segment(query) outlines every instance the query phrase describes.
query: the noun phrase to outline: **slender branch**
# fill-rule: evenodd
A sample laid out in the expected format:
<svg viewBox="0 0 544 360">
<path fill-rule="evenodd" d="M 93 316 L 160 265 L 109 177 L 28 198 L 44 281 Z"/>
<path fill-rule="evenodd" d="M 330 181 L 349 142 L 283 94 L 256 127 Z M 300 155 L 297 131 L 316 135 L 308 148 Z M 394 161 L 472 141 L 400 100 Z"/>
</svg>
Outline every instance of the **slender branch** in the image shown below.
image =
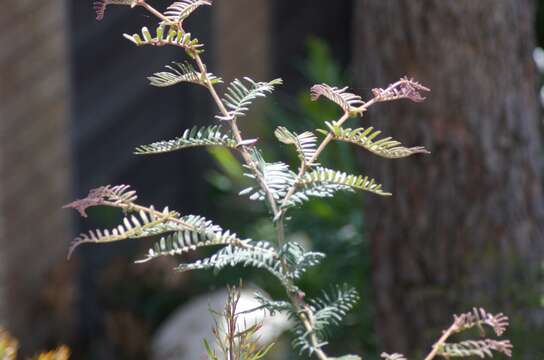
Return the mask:
<svg viewBox="0 0 544 360">
<path fill-rule="evenodd" d="M 150 214 L 154 216 L 158 216 L 165 215 L 160 211 L 156 210 L 152 208 L 143 206 L 133 203 L 126 204 L 107 201 L 105 201 L 102 205 L 119 208 L 125 211 L 134 211 L 138 212 L 142 211 L 146 213 Z M 174 216 L 168 216 L 168 220 L 180 225 L 184 227 L 188 230 L 194 230 L 195 227 L 180 219 Z"/>
<path fill-rule="evenodd" d="M 457 322 L 455 321 L 443 334 L 439 340 L 433 345 L 433 348 L 431 352 L 426 356 L 424 360 L 430 360 L 434 359 L 437 354 L 449 337 L 458 329 Z"/>
<path fill-rule="evenodd" d="M 261 173 L 258 169 L 249 152 L 247 146 L 243 145 L 238 147 L 239 150 L 245 162 L 250 168 L 256 177 L 259 184 L 265 193 L 268 202 L 275 218 L 279 212 L 277 204 Z M 196 53 L 195 60 L 209 91 L 223 116 L 228 117 L 230 116 L 223 102 L 219 96 L 208 76 L 207 69 L 200 56 Z M 243 138 L 240 130 L 237 124 L 237 119 L 234 118 L 229 121 L 234 137 L 238 144 L 243 144 Z"/>
<path fill-rule="evenodd" d="M 288 296 L 296 311 L 307 332 L 310 334 L 310 340 L 313 346 L 316 348 L 315 353 L 320 360 L 327 360 L 328 356 L 319 348 L 319 343 L 314 331 L 313 326 L 309 320 L 307 313 L 311 314 L 311 310 L 304 305 L 304 311 L 302 311 L 301 301 L 297 299 L 295 294 L 287 291 Z M 272 209 L 275 219 L 281 214 L 281 210 L 277 206 L 276 202 L 259 172 L 245 146 L 241 146 L 241 153 L 245 161 L 252 169 L 258 180 L 261 187 L 267 195 L 268 201 Z M 207 76 L 207 70 L 199 55 L 196 55 L 195 59 L 210 92 L 218 107 L 224 116 L 228 116 L 228 112 L 222 101 L 218 95 L 213 85 Z M 278 248 L 281 248 L 285 241 L 285 234 L 283 221 L 277 223 L 276 230 Z M 241 143 L 243 140 L 235 118 L 229 121 L 237 143 Z M 281 257 L 282 270 L 287 271 L 288 267 L 285 259 Z M 315 161 L 314 158 L 311 162 Z"/>
<path fill-rule="evenodd" d="M 173 26 L 177 24 L 171 22 L 170 19 L 150 5 L 144 0 L 137 0 L 137 1 L 136 5 L 144 7 L 146 10 L 157 17 L 162 20 L 169 25 Z"/>
<path fill-rule="evenodd" d="M 152 215 L 156 217 L 164 216 L 163 212 L 162 212 L 150 207 L 147 207 L 133 203 L 117 203 L 109 201 L 106 201 L 101 204 L 103 205 L 118 208 L 124 211 L 134 211 L 138 212 L 142 211 Z M 198 228 L 175 216 L 170 215 L 164 219 L 166 220 L 178 224 L 190 231 L 198 231 Z M 243 241 L 243 240 L 238 239 L 232 243 L 233 245 L 245 249 L 255 249 L 255 247 Z M 268 252 L 274 256 L 279 258 L 278 254 L 274 250 L 268 249 L 262 249 L 259 251 Z"/>
<path fill-rule="evenodd" d="M 316 161 L 325 148 L 333 139 L 333 134 L 329 133 L 319 146 L 317 150 L 310 159 L 306 162 L 305 166 L 301 166 L 295 182 L 290 188 L 282 202 L 282 208 L 280 211 L 280 218 L 284 215 L 285 211 L 285 207 L 292 196 L 295 192 L 297 188 L 299 180 L 305 175 L 307 169 L 311 167 Z M 343 116 L 337 121 L 338 126 L 340 126 L 348 120 L 350 116 L 350 112 L 345 112 Z"/>
<path fill-rule="evenodd" d="M 307 307 L 309 306 L 304 305 L 303 316 L 299 316 L 304 326 L 310 337 L 310 341 L 314 347 L 316 356 L 321 360 L 326 360 L 330 358 L 325 353 L 319 346 L 319 342 L 316 335 L 314 331 L 313 320 L 313 312 Z"/>
</svg>

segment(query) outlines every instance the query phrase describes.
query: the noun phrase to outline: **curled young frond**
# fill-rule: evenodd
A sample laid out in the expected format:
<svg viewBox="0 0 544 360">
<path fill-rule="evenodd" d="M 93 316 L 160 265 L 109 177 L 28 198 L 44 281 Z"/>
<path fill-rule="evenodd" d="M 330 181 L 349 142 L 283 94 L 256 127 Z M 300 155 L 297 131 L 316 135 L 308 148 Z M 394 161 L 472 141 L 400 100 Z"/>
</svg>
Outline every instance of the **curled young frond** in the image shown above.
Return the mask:
<svg viewBox="0 0 544 360">
<path fill-rule="evenodd" d="M 287 194 L 289 188 L 294 184 L 296 176 L 289 168 L 287 164 L 280 162 L 272 163 L 268 163 L 264 160 L 259 152 L 256 150 L 252 152 L 253 161 L 256 165 L 258 171 L 262 176 L 262 180 L 267 189 L 277 201 L 282 198 Z M 266 191 L 260 187 L 254 186 L 256 187 L 249 187 L 241 191 L 238 195 L 249 195 L 251 200 L 264 200 L 266 197 Z M 256 176 L 252 172 L 248 172 L 243 175 L 256 180 Z"/>
<path fill-rule="evenodd" d="M 207 86 L 207 83 L 203 76 L 200 72 L 196 71 L 193 65 L 187 62 L 184 63 L 174 62 L 171 65 L 164 66 L 171 71 L 160 72 L 148 77 L 151 85 L 157 87 L 167 87 L 186 82 L 196 84 L 203 86 Z M 222 83 L 222 79 L 217 77 L 210 73 L 207 73 L 207 79 L 213 84 Z"/>
<path fill-rule="evenodd" d="M 355 305 L 359 301 L 359 297 L 355 289 L 345 285 L 334 288 L 332 292 L 328 293 L 324 291 L 321 297 L 313 299 L 308 302 L 311 315 L 309 314 L 312 327 L 312 331 L 308 332 L 302 324 L 298 324 L 295 329 L 295 333 L 296 337 L 293 342 L 294 347 L 299 349 L 301 353 L 305 351 L 311 354 L 326 344 L 325 339 L 328 337 L 330 328 L 334 326 L 338 326 L 346 315 Z M 317 346 L 310 341 L 310 337 L 313 333 L 316 336 L 319 342 Z"/>
<path fill-rule="evenodd" d="M 317 137 L 313 133 L 308 131 L 300 134 L 293 133 L 284 127 L 278 127 L 275 131 L 275 135 L 279 141 L 286 144 L 290 144 L 296 146 L 297 153 L 301 162 L 301 167 L 305 168 L 310 165 L 319 165 L 313 163 L 314 157 L 316 156 L 317 148 Z"/>
<path fill-rule="evenodd" d="M 93 9 L 95 10 L 96 14 L 96 19 L 100 21 L 104 18 L 105 12 L 108 5 L 125 5 L 129 6 L 134 7 L 137 5 L 137 0 L 98 0 L 93 2 Z"/>
<path fill-rule="evenodd" d="M 280 249 L 279 255 L 285 260 L 288 270 L 289 270 L 288 275 L 291 279 L 296 280 L 300 278 L 309 268 L 319 265 L 326 256 L 325 254 L 317 252 L 310 252 L 305 250 L 301 245 L 296 242 L 288 242 Z"/>
<path fill-rule="evenodd" d="M 178 229 L 180 227 L 170 223 L 173 219 L 177 219 L 180 214 L 170 211 L 167 207 L 162 212 L 156 211 L 151 207 L 148 211 L 140 210 L 138 214 L 125 217 L 120 225 L 113 229 L 109 230 L 92 230 L 87 233 L 83 233 L 74 239 L 69 249 L 68 258 L 70 258 L 74 250 L 79 246 L 86 243 L 108 243 L 137 238 L 153 236 Z"/>
<path fill-rule="evenodd" d="M 71 208 L 76 210 L 80 213 L 82 217 L 87 217 L 86 210 L 91 207 L 106 205 L 122 205 L 126 207 L 132 206 L 138 197 L 136 191 L 131 190 L 129 185 L 120 185 L 116 186 L 108 185 L 91 190 L 85 198 L 77 200 L 62 207 L 65 208 Z"/>
<path fill-rule="evenodd" d="M 199 216 L 190 215 L 182 218 L 184 222 L 191 226 L 188 229 L 176 232 L 160 239 L 148 252 L 146 258 L 136 263 L 143 263 L 162 256 L 168 256 L 181 255 L 188 252 L 196 250 L 197 248 L 221 245 L 228 245 L 246 247 L 250 247 L 249 243 L 251 240 L 243 240 L 239 238 L 237 234 L 228 230 L 224 230 L 219 226 L 212 223 L 211 221 Z"/>
<path fill-rule="evenodd" d="M 183 0 L 181 1 L 177 1 L 170 5 L 167 9 L 164 14 L 168 18 L 170 22 L 178 24 L 181 26 L 182 22 L 186 19 L 196 10 L 201 6 L 206 6 L 212 5 L 212 0 Z"/>
<path fill-rule="evenodd" d="M 513 346 L 509 340 L 504 340 L 500 341 L 491 339 L 486 339 L 484 340 L 470 340 L 457 343 L 443 343 L 439 350 L 438 354 L 446 358 L 461 357 L 466 357 L 477 356 L 481 358 L 485 358 L 487 357 L 491 358 L 494 356 L 494 352 L 503 354 L 509 357 L 512 357 L 512 350 Z"/>
<path fill-rule="evenodd" d="M 229 86 L 226 91 L 223 101 L 227 107 L 228 115 L 225 116 L 221 115 L 216 116 L 217 119 L 225 121 L 233 120 L 235 118 L 245 116 L 248 111 L 250 106 L 254 100 L 261 97 L 265 97 L 273 92 L 276 86 L 283 84 L 282 79 L 276 79 L 269 82 L 256 82 L 248 77 L 244 77 L 245 83 L 239 79 L 235 79 Z"/>
<path fill-rule="evenodd" d="M 408 148 L 401 145 L 401 143 L 395 140 L 390 137 L 386 137 L 378 140 L 375 140 L 382 132 L 373 128 L 373 127 L 353 129 L 349 128 L 342 128 L 342 127 L 330 122 L 325 122 L 329 130 L 320 130 L 320 132 L 327 134 L 331 134 L 335 140 L 351 143 L 360 146 L 377 155 L 385 158 L 394 159 L 402 158 L 417 154 L 430 154 L 430 152 L 423 147 L 416 147 Z"/>
<path fill-rule="evenodd" d="M 348 87 L 342 88 L 332 87 L 326 84 L 320 84 L 316 85 L 311 88 L 311 100 L 316 101 L 322 96 L 323 96 L 335 103 L 339 106 L 346 112 L 350 112 L 356 107 L 360 106 L 364 104 L 361 97 L 357 95 L 347 92 Z"/>
<path fill-rule="evenodd" d="M 408 99 L 414 102 L 423 102 L 426 98 L 422 96 L 421 92 L 429 92 L 430 89 L 411 79 L 404 77 L 397 82 L 391 85 L 385 89 L 377 88 L 373 89 L 372 92 L 374 96 L 376 101 L 380 102 L 397 100 L 402 99 Z"/>
<path fill-rule="evenodd" d="M 349 191 L 360 190 L 369 192 L 383 196 L 391 196 L 392 194 L 382 190 L 382 185 L 378 184 L 375 180 L 366 176 L 358 175 L 352 175 L 339 171 L 320 167 L 304 175 L 297 183 L 298 188 L 294 193 L 287 203 L 282 204 L 284 207 L 293 206 L 308 201 L 310 197 L 316 197 L 323 198 L 332 197 L 337 191 Z"/>
<path fill-rule="evenodd" d="M 380 356 L 385 360 L 407 360 L 405 356 L 401 354 L 398 353 L 390 354 L 383 352 Z"/>
<path fill-rule="evenodd" d="M 230 135 L 223 133 L 221 126 L 215 125 L 216 126 L 202 127 L 195 127 L 185 130 L 181 137 L 171 140 L 158 142 L 147 145 L 143 145 L 136 148 L 135 154 L 140 155 L 147 155 L 165 153 L 171 152 L 193 147 L 204 146 L 222 146 L 232 148 L 236 148 L 238 145 L 235 139 L 233 139 Z"/>
<path fill-rule="evenodd" d="M 156 30 L 155 36 L 153 36 L 147 27 L 143 27 L 141 31 L 142 37 L 138 34 L 128 35 L 130 34 L 124 34 L 123 36 L 138 46 L 150 45 L 153 46 L 168 46 L 166 45 L 176 46 L 184 49 L 187 54 L 192 57 L 202 52 L 203 45 L 199 43 L 198 39 L 192 37 L 190 33 L 171 27 L 167 29 L 165 25 L 161 24 Z"/>
<path fill-rule="evenodd" d="M 495 315 L 488 312 L 482 308 L 474 308 L 472 312 L 468 312 L 454 317 L 455 324 L 457 333 L 471 328 L 478 327 L 482 335 L 486 335 L 483 326 L 484 325 L 491 327 L 497 336 L 501 336 L 505 332 L 509 325 L 509 321 L 508 317 L 501 313 Z"/>
</svg>

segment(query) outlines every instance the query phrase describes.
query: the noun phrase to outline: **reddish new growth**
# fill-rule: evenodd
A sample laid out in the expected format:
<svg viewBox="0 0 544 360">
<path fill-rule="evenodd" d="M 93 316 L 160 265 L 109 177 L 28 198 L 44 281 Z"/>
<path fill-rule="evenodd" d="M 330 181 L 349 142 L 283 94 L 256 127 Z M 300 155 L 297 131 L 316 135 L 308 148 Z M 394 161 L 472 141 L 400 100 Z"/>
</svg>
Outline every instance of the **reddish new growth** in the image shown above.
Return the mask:
<svg viewBox="0 0 544 360">
<path fill-rule="evenodd" d="M 512 352 L 513 346 L 509 340 L 504 340 L 500 341 L 496 340 L 489 339 L 485 340 L 489 349 L 497 352 L 502 353 L 509 357 L 513 356 L 512 355 Z"/>
<path fill-rule="evenodd" d="M 482 326 L 486 325 L 492 328 L 497 336 L 501 336 L 506 330 L 509 325 L 509 321 L 508 317 L 501 313 L 495 315 L 488 313 L 483 308 L 474 308 L 472 312 L 465 313 L 454 317 L 456 326 L 458 331 L 462 331 L 469 328 L 478 327 L 483 336 L 485 332 Z"/>
<path fill-rule="evenodd" d="M 364 103 L 361 97 L 357 95 L 347 92 L 348 87 L 340 88 L 330 86 L 326 84 L 316 84 L 311 89 L 311 101 L 317 101 L 322 95 L 340 106 L 344 111 L 349 112 L 352 108 L 362 106 Z"/>
<path fill-rule="evenodd" d="M 401 99 L 405 98 L 410 100 L 414 102 L 423 102 L 426 98 L 421 95 L 421 92 L 429 92 L 430 89 L 411 79 L 405 77 L 385 89 L 377 88 L 373 89 L 372 92 L 375 97 L 378 101 L 389 101 Z"/>
<path fill-rule="evenodd" d="M 107 5 L 107 1 L 106 0 L 103 0 L 99 1 L 95 1 L 93 4 L 93 9 L 95 10 L 96 14 L 96 20 L 100 21 L 104 18 Z"/>
<path fill-rule="evenodd" d="M 119 204 L 123 203 L 128 204 L 134 202 L 137 198 L 136 191 L 129 191 L 131 186 L 125 185 L 113 186 L 109 185 L 91 190 L 85 198 L 77 200 L 64 206 L 63 208 L 71 208 L 76 210 L 80 213 L 82 217 L 87 217 L 86 210 L 91 207 L 104 205 Z"/>
</svg>

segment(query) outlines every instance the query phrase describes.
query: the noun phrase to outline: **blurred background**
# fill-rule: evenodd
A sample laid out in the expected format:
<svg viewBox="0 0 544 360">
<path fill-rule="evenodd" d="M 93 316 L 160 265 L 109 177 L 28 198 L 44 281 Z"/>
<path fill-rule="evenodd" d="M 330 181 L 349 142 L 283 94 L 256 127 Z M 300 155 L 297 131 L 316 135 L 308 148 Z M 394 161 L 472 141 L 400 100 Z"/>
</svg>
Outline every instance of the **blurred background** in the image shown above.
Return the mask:
<svg viewBox="0 0 544 360">
<path fill-rule="evenodd" d="M 386 161 L 365 152 L 335 144 L 324 155 L 321 163 L 377 178 L 395 196 L 383 199 L 369 194 L 340 196 L 331 201 L 316 200 L 293 212 L 288 235 L 330 255 L 321 266 L 304 277 L 303 286 L 311 296 L 333 283 L 350 283 L 358 288 L 363 301 L 331 339 L 330 353 L 355 352 L 376 360 L 381 351 L 422 354 L 450 321 L 452 315 L 478 306 L 511 315 L 512 328 L 507 334 L 515 346 L 514 358 L 540 359 L 544 357 L 543 261 L 544 257 L 544 161 L 539 67 L 544 70 L 544 1 L 530 0 L 348 0 L 321 2 L 310 0 L 216 0 L 213 7 L 200 10 L 188 21 L 188 28 L 209 46 L 204 56 L 211 70 L 228 81 L 247 75 L 259 81 L 282 77 L 286 84 L 241 123 L 248 137 L 259 137 L 268 158 L 295 161 L 294 155 L 274 141 L 273 129 L 280 124 L 296 131 L 323 127 L 323 122 L 339 117 L 334 105 L 309 102 L 309 87 L 317 82 L 350 87 L 366 99 L 373 87 L 383 87 L 407 74 L 433 89 L 423 104 L 403 102 L 375 106 L 362 120 L 409 146 L 424 145 L 433 155 Z M 216 275 L 209 273 L 176 274 L 171 270 L 181 259 L 171 258 L 143 265 L 134 265 L 150 243 L 145 240 L 102 246 L 81 247 L 71 261 L 65 260 L 68 243 L 78 232 L 115 225 L 122 214 L 106 209 L 93 209 L 85 222 L 60 206 L 105 184 L 130 184 L 139 191 L 141 202 L 203 215 L 246 236 L 268 238 L 272 230 L 264 208 L 235 196 L 246 181 L 236 160 L 229 152 L 192 150 L 156 157 L 134 157 L 134 146 L 179 136 L 186 127 L 212 123 L 215 109 L 205 89 L 181 86 L 162 89 L 148 87 L 146 78 L 170 62 L 182 60 L 175 49 L 136 48 L 122 37 L 156 21 L 141 9 L 111 6 L 104 21 L 96 22 L 91 0 L 8 0 L 0 13 L 0 214 L 0 323 L 20 340 L 24 355 L 64 343 L 71 346 L 75 359 L 149 359 L 159 329 L 181 307 L 197 297 L 243 279 L 280 299 L 281 287 L 262 272 L 236 268 Z M 171 2 L 158 0 L 151 3 L 163 9 Z"/>
</svg>

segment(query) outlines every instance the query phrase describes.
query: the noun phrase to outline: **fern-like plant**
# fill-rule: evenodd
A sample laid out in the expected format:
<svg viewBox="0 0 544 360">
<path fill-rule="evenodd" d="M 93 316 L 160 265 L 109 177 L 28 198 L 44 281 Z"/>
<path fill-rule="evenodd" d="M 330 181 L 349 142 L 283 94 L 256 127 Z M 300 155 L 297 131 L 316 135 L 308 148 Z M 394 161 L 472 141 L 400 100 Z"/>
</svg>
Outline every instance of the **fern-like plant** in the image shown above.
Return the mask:
<svg viewBox="0 0 544 360">
<path fill-rule="evenodd" d="M 219 124 L 186 130 L 177 138 L 138 147 L 135 154 L 148 155 L 176 151 L 191 147 L 212 146 L 224 147 L 238 154 L 253 185 L 240 191 L 240 195 L 248 195 L 250 200 L 261 201 L 267 207 L 276 230 L 275 239 L 246 239 L 202 217 L 140 204 L 136 193 L 127 186 L 106 186 L 93 190 L 84 198 L 67 205 L 85 216 L 87 207 L 106 206 L 122 209 L 126 216 L 120 225 L 112 229 L 91 231 L 76 238 L 68 254 L 83 243 L 106 243 L 152 236 L 161 237 L 140 262 L 146 262 L 164 256 L 177 256 L 204 247 L 218 248 L 210 257 L 177 266 L 178 271 L 210 269 L 216 270 L 239 265 L 260 268 L 274 275 L 285 289 L 286 299 L 269 300 L 257 295 L 262 307 L 271 312 L 284 311 L 295 320 L 293 345 L 298 351 L 322 359 L 335 359 L 326 354 L 325 349 L 331 327 L 337 326 L 358 301 L 358 294 L 348 285 L 335 286 L 318 297 L 309 299 L 298 285 L 299 278 L 310 268 L 319 265 L 325 258 L 325 254 L 307 251 L 298 243 L 286 242 L 285 225 L 291 208 L 304 205 L 311 197 L 331 197 L 340 191 L 363 191 L 372 195 L 391 196 L 376 180 L 366 175 L 348 174 L 340 170 L 329 168 L 319 163 L 320 156 L 333 141 L 347 142 L 368 150 L 375 155 L 390 159 L 429 153 L 422 147 L 405 147 L 389 137 L 378 139 L 380 132 L 370 127 L 353 129 L 344 127 L 349 120 L 357 122 L 371 106 L 381 102 L 406 99 L 416 102 L 424 101 L 423 93 L 430 89 L 406 77 L 384 88 L 374 89 L 368 101 L 344 88 L 323 84 L 313 86 L 310 93 L 313 101 L 324 98 L 338 105 L 340 115 L 336 121 L 324 122 L 324 130 L 316 130 L 325 136 L 320 141 L 313 131 L 296 132 L 280 126 L 274 132 L 279 141 L 292 147 L 298 155 L 299 163 L 294 167 L 284 162 L 266 160 L 259 149 L 258 139 L 245 139 L 239 123 L 258 99 L 268 96 L 282 83 L 282 79 L 260 82 L 246 77 L 232 81 L 221 96 L 217 87 L 223 81 L 209 72 L 202 58 L 204 45 L 183 28 L 184 21 L 200 7 L 211 5 L 211 0 L 185 0 L 174 2 L 162 13 L 143 0 L 101 0 L 94 3 L 98 19 L 103 18 L 107 5 L 141 6 L 158 18 L 157 28 L 152 32 L 145 27 L 132 35 L 125 35 L 126 39 L 139 46 L 175 46 L 186 55 L 186 62 L 175 62 L 164 71 L 149 76 L 150 85 L 161 87 L 194 84 L 206 87 L 217 106 L 218 113 L 215 117 Z M 510 342 L 488 339 L 450 343 L 445 342 L 451 335 L 474 327 L 491 326 L 500 337 L 508 323 L 503 315 L 492 316 L 481 309 L 457 317 L 433 348 L 426 360 L 439 356 L 447 358 L 476 355 L 483 357 L 498 351 L 510 356 Z M 384 359 L 401 360 L 404 356 L 383 354 Z M 351 354 L 337 359 L 359 359 Z"/>
</svg>

